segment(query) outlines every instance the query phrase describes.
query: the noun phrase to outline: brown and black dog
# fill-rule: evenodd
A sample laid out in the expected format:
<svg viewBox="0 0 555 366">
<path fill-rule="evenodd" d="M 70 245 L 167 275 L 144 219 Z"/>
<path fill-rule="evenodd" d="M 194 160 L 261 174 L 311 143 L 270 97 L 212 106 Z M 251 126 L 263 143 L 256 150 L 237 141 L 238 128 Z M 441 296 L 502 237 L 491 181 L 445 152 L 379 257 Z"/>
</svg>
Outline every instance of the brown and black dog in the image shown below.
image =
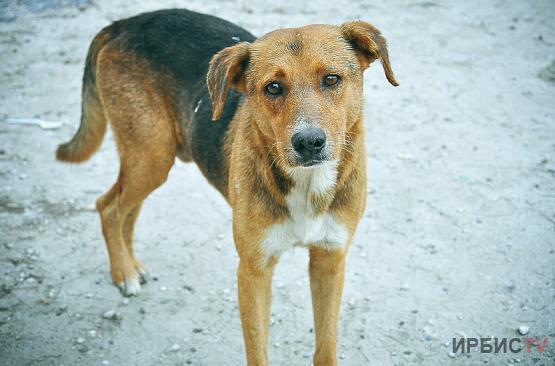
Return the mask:
<svg viewBox="0 0 555 366">
<path fill-rule="evenodd" d="M 87 55 L 83 80 L 81 125 L 72 140 L 58 147 L 57 159 L 69 162 L 80 162 L 88 159 L 100 146 L 108 120 L 112 126 L 120 159 L 120 171 L 116 182 L 97 202 L 110 261 L 112 279 L 125 295 L 137 295 L 146 270 L 133 251 L 133 228 L 144 199 L 165 181 L 176 156 L 185 161 L 194 161 L 211 184 L 222 194 L 232 207 L 234 242 L 240 258 L 238 269 L 238 297 L 248 365 L 267 365 L 272 271 L 282 252 L 295 246 L 307 247 L 310 253 L 309 270 L 316 338 L 314 365 L 336 365 L 336 333 L 344 277 L 345 255 L 365 206 L 366 190 L 366 155 L 364 145 L 363 99 L 363 71 L 378 58 L 390 83 L 398 86 L 391 69 L 385 40 L 376 28 L 362 21 L 347 22 L 339 26 L 317 25 L 273 31 L 257 39 L 247 31 L 222 19 L 185 10 L 162 10 L 118 21 L 103 29 L 94 39 Z"/>
</svg>

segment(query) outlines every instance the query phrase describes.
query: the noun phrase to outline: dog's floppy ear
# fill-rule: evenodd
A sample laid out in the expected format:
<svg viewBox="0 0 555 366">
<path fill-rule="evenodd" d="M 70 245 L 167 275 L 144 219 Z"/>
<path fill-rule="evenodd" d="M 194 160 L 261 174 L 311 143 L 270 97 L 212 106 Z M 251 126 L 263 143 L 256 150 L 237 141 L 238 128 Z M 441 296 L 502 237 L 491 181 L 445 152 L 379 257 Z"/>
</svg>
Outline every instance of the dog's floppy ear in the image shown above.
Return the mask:
<svg viewBox="0 0 555 366">
<path fill-rule="evenodd" d="M 247 66 L 249 58 L 249 42 L 243 42 L 236 45 L 223 49 L 213 56 L 209 64 L 209 68 L 207 76 L 207 84 L 209 93 L 212 100 L 212 120 L 218 120 L 221 116 L 227 95 L 230 88 L 234 88 L 242 92 L 246 91 L 244 73 Z"/>
<path fill-rule="evenodd" d="M 343 36 L 351 45 L 355 51 L 360 64 L 363 70 L 367 68 L 372 62 L 379 58 L 383 67 L 387 79 L 394 87 L 399 85 L 390 66 L 386 41 L 379 30 L 370 24 L 362 21 L 354 21 L 345 23 L 340 26 L 340 30 Z"/>
</svg>

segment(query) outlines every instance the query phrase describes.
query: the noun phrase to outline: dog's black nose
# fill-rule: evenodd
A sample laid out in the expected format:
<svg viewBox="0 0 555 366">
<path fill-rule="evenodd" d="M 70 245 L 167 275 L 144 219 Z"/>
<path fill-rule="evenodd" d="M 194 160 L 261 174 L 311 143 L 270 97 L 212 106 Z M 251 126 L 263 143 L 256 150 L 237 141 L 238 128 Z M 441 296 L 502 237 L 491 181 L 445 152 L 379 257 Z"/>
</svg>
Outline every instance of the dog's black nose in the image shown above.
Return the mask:
<svg viewBox="0 0 555 366">
<path fill-rule="evenodd" d="M 321 128 L 313 127 L 308 127 L 296 133 L 292 136 L 292 146 L 296 153 L 300 156 L 302 160 L 307 161 L 314 159 L 320 160 L 319 156 L 326 144 L 326 134 Z"/>
</svg>

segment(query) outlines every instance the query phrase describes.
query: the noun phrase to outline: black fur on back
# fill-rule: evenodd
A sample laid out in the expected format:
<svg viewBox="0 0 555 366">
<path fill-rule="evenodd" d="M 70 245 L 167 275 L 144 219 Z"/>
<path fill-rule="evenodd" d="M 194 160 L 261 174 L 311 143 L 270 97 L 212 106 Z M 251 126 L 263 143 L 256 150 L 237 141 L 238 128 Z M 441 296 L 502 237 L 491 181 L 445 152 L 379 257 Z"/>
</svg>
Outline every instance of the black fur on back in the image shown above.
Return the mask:
<svg viewBox="0 0 555 366">
<path fill-rule="evenodd" d="M 211 121 L 211 112 L 212 104 L 206 87 L 206 77 L 209 62 L 213 55 L 224 48 L 244 41 L 253 42 L 256 38 L 252 34 L 240 27 L 220 18 L 183 9 L 168 9 L 142 14 L 115 22 L 110 27 L 111 36 L 123 45 L 123 51 L 132 53 L 148 61 L 151 69 L 155 72 L 160 72 L 160 92 L 167 93 L 173 109 L 181 125 L 181 134 L 184 141 L 184 148 L 197 164 L 203 173 L 216 188 L 226 195 L 227 184 L 226 159 L 223 149 L 223 140 L 228 127 L 242 98 L 242 94 L 231 91 L 226 101 L 221 119 L 217 121 Z"/>
</svg>

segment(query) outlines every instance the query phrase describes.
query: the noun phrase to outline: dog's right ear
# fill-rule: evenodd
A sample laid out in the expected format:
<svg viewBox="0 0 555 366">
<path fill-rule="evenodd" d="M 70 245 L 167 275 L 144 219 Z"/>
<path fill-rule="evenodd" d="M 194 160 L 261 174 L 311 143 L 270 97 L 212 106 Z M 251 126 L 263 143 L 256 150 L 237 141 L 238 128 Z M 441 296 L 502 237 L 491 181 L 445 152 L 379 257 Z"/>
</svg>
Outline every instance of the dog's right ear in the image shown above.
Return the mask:
<svg viewBox="0 0 555 366">
<path fill-rule="evenodd" d="M 207 84 L 209 93 L 212 100 L 212 120 L 218 120 L 221 116 L 227 95 L 230 87 L 244 93 L 246 89 L 244 73 L 249 61 L 249 49 L 250 43 L 243 42 L 236 45 L 223 49 L 213 56 L 209 64 L 209 68 L 207 76 Z"/>
</svg>

